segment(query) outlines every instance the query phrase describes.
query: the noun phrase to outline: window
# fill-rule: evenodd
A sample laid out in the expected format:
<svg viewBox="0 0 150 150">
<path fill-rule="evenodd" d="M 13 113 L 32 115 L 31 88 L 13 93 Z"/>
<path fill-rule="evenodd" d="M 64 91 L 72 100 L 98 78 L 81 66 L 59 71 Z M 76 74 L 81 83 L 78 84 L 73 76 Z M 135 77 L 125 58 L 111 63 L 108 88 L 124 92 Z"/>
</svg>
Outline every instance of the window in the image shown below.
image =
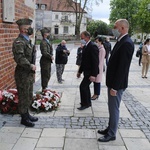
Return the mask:
<svg viewBox="0 0 150 150">
<path fill-rule="evenodd" d="M 39 4 L 36 4 L 35 7 L 35 9 L 39 9 Z"/>
<path fill-rule="evenodd" d="M 68 21 L 68 16 L 65 16 L 65 21 Z"/>
<path fill-rule="evenodd" d="M 54 30 L 55 30 L 55 34 L 58 34 L 59 32 L 59 30 L 58 25 L 55 25 Z"/>
<path fill-rule="evenodd" d="M 41 10 L 46 10 L 46 4 L 41 4 Z"/>
<path fill-rule="evenodd" d="M 64 30 L 63 33 L 68 33 L 68 26 L 64 26 Z"/>
<path fill-rule="evenodd" d="M 59 20 L 58 19 L 58 15 L 55 15 L 55 19 Z"/>
</svg>

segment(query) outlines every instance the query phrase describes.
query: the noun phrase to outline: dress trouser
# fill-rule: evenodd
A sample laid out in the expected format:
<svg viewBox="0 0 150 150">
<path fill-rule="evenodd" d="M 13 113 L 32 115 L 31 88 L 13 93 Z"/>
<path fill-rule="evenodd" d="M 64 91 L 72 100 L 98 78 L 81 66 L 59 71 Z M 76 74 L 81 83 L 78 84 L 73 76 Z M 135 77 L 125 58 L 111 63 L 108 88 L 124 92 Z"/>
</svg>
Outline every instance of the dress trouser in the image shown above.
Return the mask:
<svg viewBox="0 0 150 150">
<path fill-rule="evenodd" d="M 94 94 L 96 95 L 100 95 L 101 83 L 99 83 L 93 82 L 94 86 Z"/>
<path fill-rule="evenodd" d="M 80 94 L 81 102 L 81 106 L 90 106 L 91 104 L 91 96 L 90 87 L 89 87 L 91 83 L 90 79 L 89 81 L 89 76 L 85 75 L 84 76 L 84 77 L 80 85 Z"/>
<path fill-rule="evenodd" d="M 117 92 L 117 96 L 111 96 L 110 93 L 110 88 L 108 88 L 108 101 L 109 117 L 109 123 L 108 130 L 108 134 L 113 137 L 116 136 L 117 128 L 118 128 L 119 116 L 119 111 L 120 113 L 119 109 L 121 101 L 122 95 L 125 90 L 125 89 L 118 90 Z"/>
</svg>

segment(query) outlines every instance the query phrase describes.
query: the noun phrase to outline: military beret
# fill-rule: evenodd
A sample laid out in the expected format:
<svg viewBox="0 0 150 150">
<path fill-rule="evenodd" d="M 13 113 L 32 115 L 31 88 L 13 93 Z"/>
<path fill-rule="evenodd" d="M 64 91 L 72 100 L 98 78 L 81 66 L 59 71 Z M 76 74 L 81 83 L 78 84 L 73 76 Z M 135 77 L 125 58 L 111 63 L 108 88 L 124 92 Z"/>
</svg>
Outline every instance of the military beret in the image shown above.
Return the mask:
<svg viewBox="0 0 150 150">
<path fill-rule="evenodd" d="M 27 18 L 23 18 L 25 19 L 20 19 L 16 21 L 16 23 L 18 26 L 25 25 L 31 25 L 32 24 L 32 20 Z"/>
<path fill-rule="evenodd" d="M 50 33 L 50 30 L 49 29 L 45 27 L 46 28 L 44 28 L 40 30 L 42 35 L 44 35 L 46 33 Z"/>
</svg>

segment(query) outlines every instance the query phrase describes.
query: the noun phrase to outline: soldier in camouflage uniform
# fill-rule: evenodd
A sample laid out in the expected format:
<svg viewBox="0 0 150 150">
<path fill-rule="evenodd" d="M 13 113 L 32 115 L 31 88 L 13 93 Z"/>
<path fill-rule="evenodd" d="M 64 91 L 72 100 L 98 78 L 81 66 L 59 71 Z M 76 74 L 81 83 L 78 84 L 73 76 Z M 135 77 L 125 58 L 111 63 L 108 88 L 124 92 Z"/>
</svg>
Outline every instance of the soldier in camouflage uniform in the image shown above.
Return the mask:
<svg viewBox="0 0 150 150">
<path fill-rule="evenodd" d="M 53 49 L 51 44 L 50 43 L 49 38 L 50 34 L 50 30 L 46 29 L 48 28 L 44 28 L 41 30 L 41 34 L 43 38 L 43 39 L 40 44 L 40 48 L 41 52 L 42 55 L 40 60 L 41 74 L 41 82 L 42 90 L 46 89 L 48 85 L 49 80 L 51 75 L 51 65 L 53 58 Z"/>
<path fill-rule="evenodd" d="M 33 28 L 31 28 L 31 26 L 32 20 L 26 18 L 24 19 L 20 19 L 15 22 L 18 24 L 18 25 L 20 33 L 18 37 L 15 40 L 13 44 L 12 51 L 13 51 L 14 59 L 17 65 L 16 64 L 15 75 L 15 79 L 18 92 L 19 103 L 18 106 L 19 112 L 21 115 L 21 124 L 22 124 L 29 127 L 33 127 L 34 125 L 33 121 L 34 122 L 39 120 L 37 119 L 39 118 L 31 116 L 28 111 L 29 108 L 32 102 L 33 94 L 33 89 L 34 75 L 36 68 L 36 67 L 33 63 L 33 59 L 32 61 L 33 55 L 33 46 L 29 37 L 29 36 L 33 34 Z"/>
</svg>

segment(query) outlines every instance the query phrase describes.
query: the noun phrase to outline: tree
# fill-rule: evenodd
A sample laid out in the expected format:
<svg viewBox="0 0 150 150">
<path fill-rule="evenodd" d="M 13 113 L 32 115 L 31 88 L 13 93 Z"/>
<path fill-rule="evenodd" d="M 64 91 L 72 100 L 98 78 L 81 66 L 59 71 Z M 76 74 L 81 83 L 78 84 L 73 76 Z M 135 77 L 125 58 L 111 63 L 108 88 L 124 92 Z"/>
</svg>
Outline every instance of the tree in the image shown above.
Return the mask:
<svg viewBox="0 0 150 150">
<path fill-rule="evenodd" d="M 132 35 L 135 27 L 136 27 L 136 21 L 135 17 L 133 17 L 138 11 L 139 2 L 142 0 L 111 0 L 110 5 L 111 12 L 110 13 L 110 19 L 109 17 L 110 23 L 114 23 L 117 19 L 123 18 L 128 20 L 130 25 L 129 34 Z"/>
<path fill-rule="evenodd" d="M 93 21 L 95 20 L 88 22 L 87 27 L 87 31 L 90 32 L 91 36 L 96 37 L 98 35 L 108 35 L 109 33 L 109 28 L 107 24 L 104 22 L 99 20 Z"/>
<path fill-rule="evenodd" d="M 66 6 L 68 7 L 72 7 L 75 13 L 76 17 L 75 29 L 75 33 L 77 37 L 78 40 L 80 37 L 80 27 L 83 16 L 83 14 L 89 12 L 89 10 L 91 10 L 94 3 L 98 5 L 100 4 L 100 2 L 104 1 L 102 0 L 66 0 Z"/>
<path fill-rule="evenodd" d="M 136 22 L 136 26 L 137 24 L 136 28 L 139 33 L 139 30 L 142 34 L 143 36 L 143 33 L 147 33 L 146 34 L 150 33 L 150 11 L 148 9 L 148 4 L 150 4 L 150 0 L 141 0 L 140 4 L 139 5 L 137 14 L 134 15 Z M 141 41 L 143 38 L 142 36 L 142 38 Z"/>
</svg>

